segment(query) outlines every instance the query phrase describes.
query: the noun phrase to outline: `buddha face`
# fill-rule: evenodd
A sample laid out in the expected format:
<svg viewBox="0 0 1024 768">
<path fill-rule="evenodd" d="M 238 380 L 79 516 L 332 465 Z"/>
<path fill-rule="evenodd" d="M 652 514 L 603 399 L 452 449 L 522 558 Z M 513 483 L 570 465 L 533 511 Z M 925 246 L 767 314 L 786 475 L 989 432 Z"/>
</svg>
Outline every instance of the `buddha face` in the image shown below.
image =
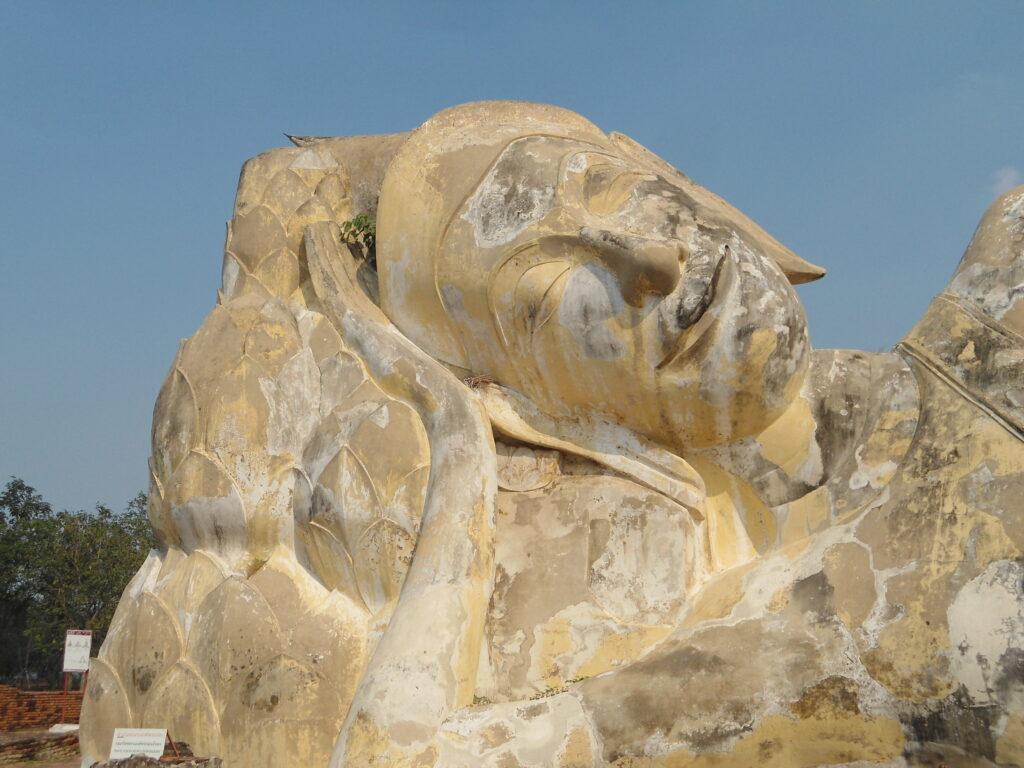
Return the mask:
<svg viewBox="0 0 1024 768">
<path fill-rule="evenodd" d="M 602 136 L 594 141 L 530 134 L 510 141 L 475 178 L 481 179 L 455 209 L 440 238 L 429 293 L 439 299 L 445 322 L 402 322 L 403 308 L 395 306 L 398 326 L 429 351 L 438 344 L 456 364 L 521 392 L 550 416 L 578 421 L 597 417 L 623 424 L 674 450 L 719 444 L 761 431 L 797 397 L 806 372 L 809 349 L 803 310 L 785 274 L 770 254 L 781 246 L 723 201 L 648 154 Z M 406 276 L 385 251 L 381 285 L 398 285 Z M 416 304 L 417 294 L 407 292 L 407 304 Z"/>
<path fill-rule="evenodd" d="M 745 232 L 710 214 L 697 188 L 685 189 L 639 159 L 582 142 L 541 136 L 519 139 L 508 146 L 449 226 L 437 282 L 472 368 L 524 393 L 549 414 L 562 418 L 601 416 L 631 427 L 672 448 L 716 444 L 762 430 L 794 398 L 805 373 L 808 347 L 803 311 L 785 275 Z"/>
</svg>

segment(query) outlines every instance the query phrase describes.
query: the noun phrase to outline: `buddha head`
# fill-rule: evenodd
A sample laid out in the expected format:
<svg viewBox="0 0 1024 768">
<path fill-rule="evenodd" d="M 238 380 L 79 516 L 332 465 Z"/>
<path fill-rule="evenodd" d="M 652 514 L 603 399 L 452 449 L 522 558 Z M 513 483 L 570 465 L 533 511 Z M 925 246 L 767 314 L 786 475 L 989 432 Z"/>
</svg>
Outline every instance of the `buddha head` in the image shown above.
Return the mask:
<svg viewBox="0 0 1024 768">
<path fill-rule="evenodd" d="M 378 212 L 378 260 L 382 307 L 399 329 L 425 351 L 462 375 L 487 374 L 530 399 L 541 410 L 556 419 L 604 418 L 626 426 L 672 449 L 716 445 L 758 432 L 773 421 L 797 397 L 807 371 L 809 350 L 804 313 L 791 284 L 819 278 L 824 272 L 794 255 L 741 213 L 622 134 L 607 135 L 575 113 L 550 106 L 515 102 L 482 102 L 441 111 L 412 134 L 393 161 L 384 180 Z"/>
</svg>

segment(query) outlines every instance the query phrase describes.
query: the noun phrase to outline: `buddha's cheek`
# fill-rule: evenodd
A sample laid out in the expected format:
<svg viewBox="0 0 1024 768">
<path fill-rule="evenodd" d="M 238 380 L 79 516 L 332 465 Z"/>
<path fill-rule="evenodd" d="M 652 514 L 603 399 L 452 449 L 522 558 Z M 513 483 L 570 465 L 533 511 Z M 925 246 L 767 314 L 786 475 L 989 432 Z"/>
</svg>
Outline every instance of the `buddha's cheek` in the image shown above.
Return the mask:
<svg viewBox="0 0 1024 768">
<path fill-rule="evenodd" d="M 570 417 L 602 417 L 645 432 L 650 423 L 657 419 L 657 400 L 652 368 L 638 365 L 637 352 L 626 334 L 602 331 L 599 344 L 579 344 L 566 329 L 552 326 L 536 346 L 537 356 L 538 386 L 529 394 L 532 400 L 549 414 Z M 601 352 L 614 350 L 615 354 L 593 355 L 595 350 Z"/>
<path fill-rule="evenodd" d="M 627 307 L 613 276 L 601 269 L 589 265 L 576 269 L 565 281 L 557 298 L 557 308 L 535 332 L 531 341 L 533 363 L 536 373 L 529 396 L 550 415 L 583 416 L 602 416 L 644 431 L 651 419 L 636 419 L 643 411 L 652 417 L 657 413 L 653 369 L 644 352 L 645 341 L 642 311 Z"/>
</svg>

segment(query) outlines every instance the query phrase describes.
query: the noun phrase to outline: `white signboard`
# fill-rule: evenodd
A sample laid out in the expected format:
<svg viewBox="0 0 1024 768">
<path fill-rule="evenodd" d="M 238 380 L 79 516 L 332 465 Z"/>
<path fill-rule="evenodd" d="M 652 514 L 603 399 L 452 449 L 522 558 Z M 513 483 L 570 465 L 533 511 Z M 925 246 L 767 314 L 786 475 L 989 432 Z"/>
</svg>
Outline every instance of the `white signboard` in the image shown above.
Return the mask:
<svg viewBox="0 0 1024 768">
<path fill-rule="evenodd" d="M 109 760 L 127 758 L 137 754 L 158 759 L 163 755 L 167 736 L 167 729 L 149 729 L 117 728 L 114 732 L 109 758 Z"/>
<path fill-rule="evenodd" d="M 91 649 L 92 635 L 92 630 L 68 630 L 66 636 L 63 664 L 63 672 L 87 672 L 89 668 L 89 662 Z"/>
</svg>

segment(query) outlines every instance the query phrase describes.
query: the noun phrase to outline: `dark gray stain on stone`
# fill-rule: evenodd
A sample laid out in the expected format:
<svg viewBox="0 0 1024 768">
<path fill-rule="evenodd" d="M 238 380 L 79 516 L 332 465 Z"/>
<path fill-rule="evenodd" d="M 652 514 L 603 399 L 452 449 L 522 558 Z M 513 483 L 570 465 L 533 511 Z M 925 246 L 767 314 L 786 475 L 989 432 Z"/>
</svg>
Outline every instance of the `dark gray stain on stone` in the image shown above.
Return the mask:
<svg viewBox="0 0 1024 768">
<path fill-rule="evenodd" d="M 834 589 L 823 572 L 819 572 L 795 583 L 792 590 L 792 603 L 793 607 L 813 615 L 815 621 L 827 621 L 835 615 L 834 606 Z"/>
<path fill-rule="evenodd" d="M 132 673 L 133 683 L 136 689 L 141 693 L 146 693 L 152 685 L 161 669 L 152 665 L 148 665 L 134 668 Z"/>
<path fill-rule="evenodd" d="M 604 758 L 610 764 L 621 758 L 642 755 L 651 736 L 702 753 L 724 749 L 729 741 L 752 730 L 765 713 L 769 700 L 797 700 L 801 691 L 821 677 L 816 660 L 822 643 L 831 642 L 831 623 L 819 622 L 811 611 L 799 611 L 793 627 L 778 631 L 753 622 L 714 628 L 684 640 L 670 641 L 650 655 L 611 676 L 598 677 L 582 682 L 578 688 L 603 740 Z M 764 659 L 772 659 L 772 684 L 765 688 Z M 804 590 L 815 593 L 827 591 L 820 580 Z M 809 602 L 821 608 L 820 596 Z"/>
<path fill-rule="evenodd" d="M 954 746 L 971 755 L 980 755 L 993 761 L 995 755 L 995 744 L 991 728 L 999 718 L 999 706 L 970 706 L 968 697 L 962 688 L 944 700 L 920 706 L 911 714 L 901 718 L 908 731 L 909 742 L 946 744 Z"/>
<path fill-rule="evenodd" d="M 998 671 L 993 682 L 993 688 L 997 692 L 999 700 L 1008 701 L 1014 692 L 1024 691 L 1024 648 L 1008 648 L 1000 657 L 997 667 Z M 1019 587 L 1024 592 L 1024 584 Z"/>
</svg>

